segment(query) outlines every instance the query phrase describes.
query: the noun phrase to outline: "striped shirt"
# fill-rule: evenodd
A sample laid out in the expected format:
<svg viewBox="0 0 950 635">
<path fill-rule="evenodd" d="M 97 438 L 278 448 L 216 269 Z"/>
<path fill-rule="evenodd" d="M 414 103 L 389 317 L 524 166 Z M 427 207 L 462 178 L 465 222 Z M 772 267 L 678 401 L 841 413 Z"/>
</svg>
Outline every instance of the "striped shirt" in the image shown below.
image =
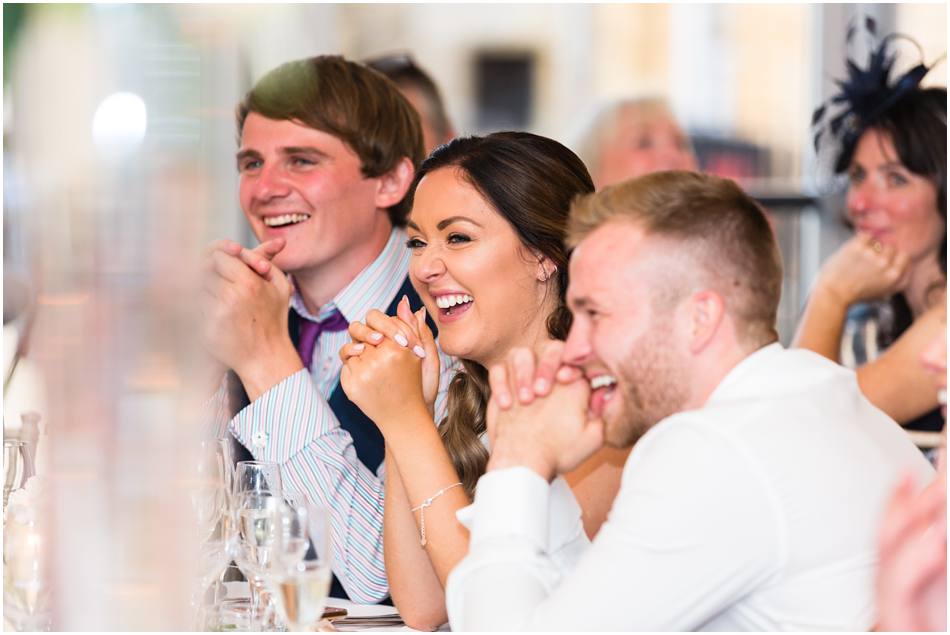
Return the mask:
<svg viewBox="0 0 950 635">
<path fill-rule="evenodd" d="M 359 603 L 376 603 L 388 596 L 383 549 L 384 463 L 374 471 L 359 461 L 350 434 L 342 428 L 327 401 L 338 385 L 342 364 L 338 352 L 350 339 L 346 331 L 322 333 L 315 345 L 311 370 L 302 369 L 273 386 L 235 416 L 228 424 L 229 430 L 258 460 L 279 462 L 285 489 L 302 493 L 327 510 L 331 527 L 332 568 L 351 599 Z M 307 311 L 299 294 L 292 297 L 291 306 L 307 319 L 326 319 L 335 308 L 350 322 L 364 319 L 370 309 L 385 310 L 392 302 L 407 276 L 410 254 L 405 247 L 406 236 L 404 230 L 394 229 L 380 255 L 314 316 Z M 448 385 L 457 368 L 455 360 L 440 351 L 441 375 L 436 407 L 437 421 L 443 417 Z"/>
</svg>

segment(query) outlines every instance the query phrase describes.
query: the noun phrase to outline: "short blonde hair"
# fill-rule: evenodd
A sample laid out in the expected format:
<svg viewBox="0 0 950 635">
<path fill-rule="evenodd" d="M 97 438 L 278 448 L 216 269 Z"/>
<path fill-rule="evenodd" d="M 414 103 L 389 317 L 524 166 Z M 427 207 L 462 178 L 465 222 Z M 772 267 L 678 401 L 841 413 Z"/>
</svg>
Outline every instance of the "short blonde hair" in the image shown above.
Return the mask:
<svg viewBox="0 0 950 635">
<path fill-rule="evenodd" d="M 776 319 L 782 284 L 782 265 L 780 252 L 771 227 L 761 207 L 733 181 L 710 175 L 684 171 L 663 171 L 625 181 L 576 200 L 571 209 L 568 231 L 568 245 L 573 248 L 600 226 L 613 221 L 631 222 L 644 229 L 648 234 L 665 238 L 682 245 L 684 255 L 692 259 L 698 268 L 695 274 L 702 277 L 724 298 L 728 311 L 736 322 L 740 337 L 760 344 L 777 340 Z"/>
</svg>

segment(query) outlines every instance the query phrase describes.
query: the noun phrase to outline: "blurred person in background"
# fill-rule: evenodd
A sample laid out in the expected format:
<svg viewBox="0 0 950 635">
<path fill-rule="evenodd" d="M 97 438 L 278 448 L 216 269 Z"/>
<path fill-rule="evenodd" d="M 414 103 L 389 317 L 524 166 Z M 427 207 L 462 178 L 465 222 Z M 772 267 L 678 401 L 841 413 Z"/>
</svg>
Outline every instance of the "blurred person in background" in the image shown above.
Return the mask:
<svg viewBox="0 0 950 635">
<path fill-rule="evenodd" d="M 422 306 L 407 277 L 410 256 L 405 248 L 406 195 L 423 154 L 419 116 L 391 82 L 362 65 L 334 56 L 323 56 L 286 63 L 262 77 L 237 108 L 239 197 L 245 217 L 262 245 L 251 251 L 226 240 L 209 249 L 204 335 L 209 350 L 230 373 L 216 395 L 220 424 L 238 440 L 238 456 L 281 463 L 284 486 L 302 493 L 327 510 L 331 523 L 333 584 L 331 595 L 365 603 L 381 601 L 388 594 L 382 545 L 384 485 L 383 473 L 384 441 L 375 426 L 348 398 L 339 386 L 339 348 L 349 340 L 345 328 L 374 308 L 394 315 L 398 300 L 406 295 L 413 309 Z M 451 360 L 445 359 L 442 367 L 451 369 Z"/>
<path fill-rule="evenodd" d="M 678 124 L 666 102 L 656 96 L 616 101 L 602 108 L 594 117 L 582 137 L 579 154 L 588 166 L 597 189 L 622 181 L 652 172 L 666 170 L 697 170 L 697 164 L 689 138 Z"/>
<path fill-rule="evenodd" d="M 843 104 L 843 111 L 832 114 L 826 105 L 816 111 L 818 156 L 832 162 L 835 174 L 848 174 L 847 213 L 856 233 L 824 263 L 810 295 L 793 343 L 856 369 L 862 391 L 875 404 L 908 429 L 938 431 L 944 426 L 935 394 L 917 360 L 922 349 L 943 327 L 946 299 L 946 277 L 938 263 L 946 261 L 947 97 L 946 88 L 920 88 L 918 84 L 930 68 L 921 63 L 893 82 L 888 81 L 895 55 L 888 49 L 896 40 L 885 38 L 870 54 L 867 68 L 852 63 L 849 78 L 842 82 L 842 93 L 829 101 Z"/>
<path fill-rule="evenodd" d="M 569 230 L 572 251 L 568 303 L 575 317 L 567 340 L 546 345 L 560 351 L 561 366 L 535 362 L 532 351 L 518 350 L 490 370 L 492 397 L 487 416 L 493 452 L 471 508 L 465 511 L 471 531 L 469 553 L 449 577 L 446 594 L 450 623 L 456 630 L 863 630 L 874 624 L 875 531 L 892 485 L 906 471 L 922 483 L 932 480 L 934 471 L 901 429 L 860 393 L 854 373 L 810 351 L 783 349 L 775 329 L 782 278 L 781 259 L 775 237 L 760 207 L 731 181 L 694 172 L 672 171 L 645 175 L 580 199 L 572 207 Z M 604 442 L 633 448 L 607 522 L 573 568 L 566 568 L 549 552 L 547 536 L 557 517 L 549 505 L 552 477 L 571 469 Z M 505 407 L 501 397 L 530 389 L 538 376 L 558 383 L 547 395 Z"/>
<path fill-rule="evenodd" d="M 554 140 L 523 132 L 500 132 L 481 137 L 460 138 L 438 148 L 420 167 L 412 193 L 408 245 L 412 252 L 411 279 L 440 328 L 440 342 L 445 352 L 461 358 L 463 367 L 452 380 L 445 417 L 436 412 L 434 425 L 432 402 L 439 364 L 434 353 L 421 360 L 392 341 L 398 333 L 433 350 L 433 340 L 422 320 L 401 307 L 398 319 L 371 312 L 365 324 L 350 325 L 355 342 L 340 351 L 346 362 L 340 379 L 348 395 L 378 424 L 387 440 L 386 559 L 393 599 L 408 626 L 431 631 L 447 620 L 443 589 L 447 576 L 468 550 L 468 534 L 455 513 L 470 503 L 479 477 L 484 473 L 490 450 L 486 437 L 486 408 L 491 395 L 486 368 L 502 360 L 513 346 L 539 350 L 544 343 L 566 337 L 571 317 L 564 303 L 568 252 L 564 244 L 569 206 L 574 198 L 594 190 L 586 167 L 572 151 Z M 550 549 L 567 562 L 576 556 L 578 549 L 559 549 L 559 545 L 586 544 L 585 531 L 593 537 L 604 520 L 619 486 L 623 460 L 615 461 L 604 451 L 592 456 L 581 469 L 555 482 L 551 507 L 576 512 L 568 523 L 552 528 Z M 387 338 L 377 346 L 369 336 L 378 332 Z"/>
<path fill-rule="evenodd" d="M 941 445 L 937 454 L 937 480 L 919 492 L 912 474 L 905 475 L 893 494 L 886 511 L 879 538 L 880 550 L 877 581 L 878 613 L 877 631 L 947 631 L 947 485 L 946 426 L 944 426 Z M 942 327 L 921 353 L 920 362 L 930 376 L 944 420 L 946 416 L 947 359 L 946 319 L 944 315 Z M 946 260 L 941 260 L 941 269 L 946 274 Z"/>
<path fill-rule="evenodd" d="M 903 478 L 893 494 L 886 510 L 880 534 L 879 569 L 877 579 L 878 613 L 877 631 L 947 631 L 947 476 L 946 433 L 944 429 L 943 442 L 938 454 L 938 475 L 935 481 L 918 491 L 917 479 L 909 474 Z M 944 417 L 946 410 L 946 330 L 944 322 L 944 329 L 923 352 L 922 359 L 925 369 L 930 372 L 942 398 Z"/>
<path fill-rule="evenodd" d="M 419 114 L 421 122 L 426 157 L 437 147 L 455 138 L 456 132 L 448 116 L 440 91 L 431 76 L 418 66 L 410 54 L 402 53 L 371 58 L 363 63 L 380 72 L 393 81 Z"/>
</svg>

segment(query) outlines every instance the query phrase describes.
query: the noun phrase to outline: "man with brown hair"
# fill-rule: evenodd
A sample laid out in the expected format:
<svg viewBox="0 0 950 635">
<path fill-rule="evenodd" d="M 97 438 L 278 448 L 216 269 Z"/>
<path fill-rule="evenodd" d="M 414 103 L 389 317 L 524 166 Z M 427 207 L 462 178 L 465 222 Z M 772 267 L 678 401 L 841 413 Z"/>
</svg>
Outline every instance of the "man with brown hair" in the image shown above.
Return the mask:
<svg viewBox="0 0 950 635">
<path fill-rule="evenodd" d="M 339 385 L 339 348 L 348 341 L 347 326 L 375 308 L 394 316 L 401 297 L 408 296 L 413 311 L 422 305 L 407 278 L 409 257 L 404 229 L 408 208 L 404 199 L 423 154 L 418 116 L 391 82 L 368 68 L 336 56 L 323 56 L 286 63 L 262 77 L 237 108 L 239 197 L 243 212 L 261 245 L 252 251 L 223 240 L 209 254 L 211 277 L 204 333 L 210 351 L 229 373 L 229 391 L 222 388 L 217 395 L 222 424 L 239 443 L 238 452 L 280 464 L 284 488 L 304 494 L 325 509 L 330 516 L 335 596 L 346 595 L 357 602 L 377 602 L 388 595 L 382 548 L 384 443 L 374 424 L 349 400 Z M 452 366 L 442 359 L 447 374 Z"/>
<path fill-rule="evenodd" d="M 863 630 L 873 622 L 874 529 L 894 479 L 908 468 L 925 482 L 934 472 L 897 425 L 861 395 L 853 373 L 807 351 L 787 351 L 776 341 L 775 320 L 781 285 L 781 263 L 775 239 L 760 208 L 730 180 L 687 172 L 660 172 L 622 183 L 578 201 L 572 211 L 569 303 L 575 320 L 566 343 L 552 345 L 537 357 L 522 349 L 489 371 L 493 394 L 488 415 L 492 454 L 472 506 L 462 512 L 471 531 L 470 552 L 447 581 L 447 607 L 453 629 L 600 630 Z M 567 571 L 556 566 L 566 558 L 547 553 L 549 483 L 554 476 L 572 469 L 604 443 L 634 447 L 610 515 L 588 551 Z"/>
</svg>

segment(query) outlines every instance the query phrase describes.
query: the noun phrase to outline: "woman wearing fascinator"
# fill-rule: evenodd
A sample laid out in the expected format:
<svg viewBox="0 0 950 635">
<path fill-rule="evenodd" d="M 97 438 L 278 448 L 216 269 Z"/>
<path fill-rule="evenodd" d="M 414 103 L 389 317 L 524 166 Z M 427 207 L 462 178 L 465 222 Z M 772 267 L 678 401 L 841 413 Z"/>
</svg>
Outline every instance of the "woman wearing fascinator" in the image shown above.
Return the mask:
<svg viewBox="0 0 950 635">
<path fill-rule="evenodd" d="M 855 368 L 862 391 L 878 407 L 909 429 L 939 431 L 943 426 L 937 395 L 917 360 L 922 349 L 944 328 L 946 317 L 946 278 L 938 263 L 946 261 L 947 88 L 923 88 L 918 84 L 933 66 L 921 63 L 892 81 L 896 42 L 914 40 L 892 33 L 872 48 L 866 69 L 848 59 L 848 77 L 837 82 L 842 91 L 814 112 L 815 145 L 820 159 L 829 162 L 836 175 L 847 175 L 846 214 L 856 233 L 824 263 L 807 304 L 793 343 Z M 869 18 L 863 25 L 873 39 L 875 25 Z M 849 45 L 854 33 L 853 27 L 848 34 Z"/>
</svg>

